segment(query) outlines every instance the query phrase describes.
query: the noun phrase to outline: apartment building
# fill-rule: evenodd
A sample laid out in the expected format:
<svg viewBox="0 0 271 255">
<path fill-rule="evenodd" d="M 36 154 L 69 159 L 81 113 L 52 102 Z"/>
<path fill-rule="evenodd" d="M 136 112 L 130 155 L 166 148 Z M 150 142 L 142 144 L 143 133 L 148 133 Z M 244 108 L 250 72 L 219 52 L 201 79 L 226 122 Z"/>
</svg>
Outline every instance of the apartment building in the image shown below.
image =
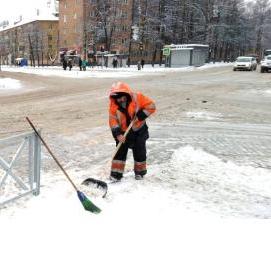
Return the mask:
<svg viewBox="0 0 271 255">
<path fill-rule="evenodd" d="M 131 34 L 131 29 L 132 21 L 131 17 L 132 9 L 132 0 L 109 1 L 93 0 L 59 0 L 59 36 L 60 50 L 62 54 L 74 54 L 86 58 L 94 54 L 101 52 L 109 52 L 119 54 L 128 54 Z"/>
<path fill-rule="evenodd" d="M 56 63 L 58 60 L 58 18 L 52 15 L 47 15 L 45 16 L 38 16 L 35 18 L 28 20 L 21 20 L 18 22 L 4 28 L 0 29 L 0 55 L 2 64 L 17 64 L 16 60 L 23 58 L 28 60 L 28 64 L 35 65 L 50 65 Z"/>
</svg>

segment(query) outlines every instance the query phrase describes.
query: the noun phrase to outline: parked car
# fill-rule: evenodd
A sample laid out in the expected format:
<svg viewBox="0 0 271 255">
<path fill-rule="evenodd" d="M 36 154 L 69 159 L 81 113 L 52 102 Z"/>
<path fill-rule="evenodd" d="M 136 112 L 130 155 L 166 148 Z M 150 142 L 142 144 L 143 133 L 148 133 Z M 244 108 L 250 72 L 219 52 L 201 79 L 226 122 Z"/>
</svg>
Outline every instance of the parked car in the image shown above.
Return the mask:
<svg viewBox="0 0 271 255">
<path fill-rule="evenodd" d="M 257 69 L 257 62 L 255 57 L 239 56 L 234 63 L 233 67 L 233 71 L 240 70 L 247 70 L 252 71 Z"/>
<path fill-rule="evenodd" d="M 270 69 L 271 71 L 271 55 L 267 55 L 269 56 L 265 56 L 265 58 L 261 61 L 261 65 L 259 66 L 261 66 L 260 71 L 261 73 L 268 72 Z"/>
</svg>

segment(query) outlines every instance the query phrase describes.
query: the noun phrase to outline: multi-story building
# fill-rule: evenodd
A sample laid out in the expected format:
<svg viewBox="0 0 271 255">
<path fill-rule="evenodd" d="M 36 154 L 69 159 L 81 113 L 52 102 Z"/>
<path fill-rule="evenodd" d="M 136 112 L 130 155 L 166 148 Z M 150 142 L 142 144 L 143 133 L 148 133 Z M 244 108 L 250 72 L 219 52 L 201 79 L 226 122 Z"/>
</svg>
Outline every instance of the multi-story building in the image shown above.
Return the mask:
<svg viewBox="0 0 271 255">
<path fill-rule="evenodd" d="M 58 18 L 52 15 L 48 15 L 44 16 L 38 16 L 34 19 L 28 20 L 21 20 L 17 23 L 1 29 L 0 32 L 0 52 L 1 60 L 2 64 L 16 64 L 16 59 L 23 58 L 28 60 L 29 64 L 34 65 L 46 65 L 54 63 L 58 60 Z"/>
<path fill-rule="evenodd" d="M 113 1 L 89 0 L 59 0 L 59 41 L 61 54 L 75 54 L 85 58 L 103 51 L 119 54 L 128 54 L 130 43 L 132 19 L 131 20 L 132 10 L 132 0 Z"/>
<path fill-rule="evenodd" d="M 137 1 L 133 0 L 47 0 L 47 8 L 50 13 L 55 13 L 49 18 L 44 19 L 40 16 L 30 21 L 22 21 L 16 24 L 0 30 L 0 56 L 2 56 L 2 62 L 9 63 L 15 63 L 15 58 L 27 58 L 31 64 L 47 64 L 61 62 L 64 56 L 70 57 L 74 56 L 77 61 L 79 56 L 89 60 L 96 60 L 108 53 L 116 55 L 123 61 L 127 61 L 129 56 L 130 63 L 135 63 L 142 58 L 147 62 L 152 60 L 154 46 L 153 45 L 157 43 L 154 35 L 149 39 L 146 33 L 153 34 L 145 27 L 146 19 L 145 2 L 141 0 Z M 112 61 L 109 58 L 105 61 Z M 134 6 L 136 2 L 138 6 Z"/>
</svg>

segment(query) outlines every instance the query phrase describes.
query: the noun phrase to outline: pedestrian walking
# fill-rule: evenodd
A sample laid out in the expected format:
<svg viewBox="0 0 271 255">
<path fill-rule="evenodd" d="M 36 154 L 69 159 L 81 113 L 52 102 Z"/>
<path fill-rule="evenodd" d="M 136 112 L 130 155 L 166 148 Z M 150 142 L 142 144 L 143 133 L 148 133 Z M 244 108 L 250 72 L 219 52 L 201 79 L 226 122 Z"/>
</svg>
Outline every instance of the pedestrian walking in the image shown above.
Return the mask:
<svg viewBox="0 0 271 255">
<path fill-rule="evenodd" d="M 144 67 L 145 63 L 144 59 L 141 59 L 141 64 L 142 70 Z"/>
<path fill-rule="evenodd" d="M 69 70 L 70 72 L 73 66 L 72 65 L 72 60 L 70 59 L 69 58 L 68 63 Z"/>
<path fill-rule="evenodd" d="M 153 114 L 156 110 L 155 104 L 153 100 L 139 92 L 133 92 L 130 88 L 128 84 L 121 82 L 117 82 L 112 85 L 109 98 L 110 99 L 109 110 L 109 124 L 117 146 L 121 142 L 122 144 L 112 161 L 111 168 L 110 179 L 117 181 L 122 179 L 129 147 L 133 152 L 135 177 L 137 180 L 142 179 L 147 172 L 146 161 L 146 141 L 149 137 L 148 127 L 146 123 L 146 118 Z M 124 134 L 130 123 L 130 122 L 135 119 L 136 120 L 125 139 Z"/>
<path fill-rule="evenodd" d="M 67 68 L 67 61 L 64 57 L 63 62 L 63 69 L 66 70 Z"/>
<path fill-rule="evenodd" d="M 82 71 L 82 60 L 80 56 L 79 59 L 78 64 L 80 71 Z"/>
<path fill-rule="evenodd" d="M 118 64 L 118 61 L 115 57 L 112 62 L 113 66 L 113 68 L 117 68 Z"/>
<path fill-rule="evenodd" d="M 141 63 L 142 62 L 138 61 L 137 66 L 138 70 L 141 70 Z"/>
<path fill-rule="evenodd" d="M 86 71 L 87 61 L 86 59 L 83 59 L 82 63 L 82 67 L 83 71 Z"/>
</svg>

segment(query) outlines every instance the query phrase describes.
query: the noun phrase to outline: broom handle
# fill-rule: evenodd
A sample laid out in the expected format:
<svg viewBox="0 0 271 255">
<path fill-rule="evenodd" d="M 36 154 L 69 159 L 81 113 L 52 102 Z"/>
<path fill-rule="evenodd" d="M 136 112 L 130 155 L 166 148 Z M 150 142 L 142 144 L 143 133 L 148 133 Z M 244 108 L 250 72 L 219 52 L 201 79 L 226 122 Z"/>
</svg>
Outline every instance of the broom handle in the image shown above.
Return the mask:
<svg viewBox="0 0 271 255">
<path fill-rule="evenodd" d="M 33 124 L 27 116 L 26 119 L 32 128 L 35 132 L 36 134 L 42 142 L 45 147 L 49 153 L 53 158 L 57 164 L 69 181 L 77 192 L 78 190 L 76 186 L 69 176 L 60 163 L 55 156 L 46 143 L 36 129 Z"/>
<path fill-rule="evenodd" d="M 129 132 L 136 120 L 136 116 L 131 122 L 128 127 L 123 136 L 126 138 L 126 136 L 127 136 Z M 119 142 L 113 155 L 112 159 L 112 161 L 118 152 L 120 148 L 123 143 L 121 142 Z"/>
</svg>

